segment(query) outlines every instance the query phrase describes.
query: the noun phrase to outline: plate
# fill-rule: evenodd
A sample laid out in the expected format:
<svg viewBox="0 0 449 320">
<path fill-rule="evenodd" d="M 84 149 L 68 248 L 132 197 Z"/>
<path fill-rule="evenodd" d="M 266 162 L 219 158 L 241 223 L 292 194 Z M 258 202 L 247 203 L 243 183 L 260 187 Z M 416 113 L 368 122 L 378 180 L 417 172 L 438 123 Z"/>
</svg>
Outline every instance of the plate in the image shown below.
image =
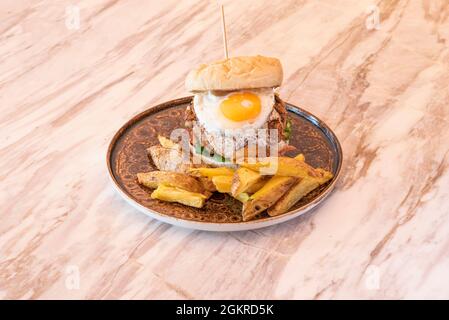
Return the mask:
<svg viewBox="0 0 449 320">
<path fill-rule="evenodd" d="M 216 193 L 207 201 L 203 208 L 195 208 L 176 203 L 165 202 L 150 198 L 151 190 L 138 184 L 136 176 L 137 172 L 144 172 L 156 170 L 146 152 L 147 147 L 158 144 L 158 134 L 168 137 L 173 129 L 183 127 L 185 109 L 192 100 L 191 96 L 166 102 L 150 108 L 134 117 L 122 126 L 114 136 L 109 146 L 107 154 L 107 164 L 110 176 L 114 186 L 127 202 L 140 211 L 158 220 L 174 225 L 193 229 L 213 231 L 237 231 L 255 229 L 281 223 L 299 216 L 307 212 L 319 204 L 332 191 L 339 176 L 342 163 L 342 152 L 340 144 L 337 138 L 327 125 L 316 117 L 303 109 L 288 103 L 286 105 L 292 124 L 292 133 L 290 143 L 296 147 L 300 153 L 304 154 L 307 162 L 315 167 L 320 167 L 332 172 L 334 176 L 332 180 L 316 189 L 303 198 L 288 212 L 279 216 L 271 217 L 264 213 L 260 215 L 254 220 L 243 222 L 241 214 L 241 202 L 225 194 Z"/>
</svg>

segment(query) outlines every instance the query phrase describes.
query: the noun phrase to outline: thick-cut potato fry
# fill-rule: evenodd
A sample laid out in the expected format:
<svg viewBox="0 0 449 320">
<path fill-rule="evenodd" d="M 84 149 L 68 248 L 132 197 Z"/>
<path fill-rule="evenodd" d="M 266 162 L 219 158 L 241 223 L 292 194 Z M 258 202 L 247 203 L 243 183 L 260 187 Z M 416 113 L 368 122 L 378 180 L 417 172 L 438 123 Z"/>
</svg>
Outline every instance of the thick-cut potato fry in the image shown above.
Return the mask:
<svg viewBox="0 0 449 320">
<path fill-rule="evenodd" d="M 320 184 L 323 184 L 332 178 L 333 178 L 333 174 L 330 172 L 322 168 L 316 168 L 318 169 L 314 169 L 322 176 L 319 178 L 318 179 L 320 180 Z"/>
<path fill-rule="evenodd" d="M 262 179 L 248 188 L 246 191 L 247 193 L 251 194 L 255 193 L 261 189 L 271 178 L 271 176 L 262 176 Z"/>
<path fill-rule="evenodd" d="M 322 169 L 318 169 L 316 170 L 322 174 L 320 178 L 312 177 L 303 178 L 297 183 L 280 198 L 273 206 L 268 209 L 268 214 L 271 216 L 276 216 L 282 214 L 286 212 L 296 203 L 303 197 L 316 188 L 330 180 L 333 176 L 331 173 Z"/>
<path fill-rule="evenodd" d="M 195 176 L 205 176 L 210 178 L 216 176 L 224 176 L 226 175 L 231 176 L 234 174 L 234 170 L 229 168 L 224 167 L 212 168 L 203 167 L 199 168 L 190 168 L 189 173 Z"/>
<path fill-rule="evenodd" d="M 299 154 L 293 158 L 301 161 L 305 161 L 305 157 L 304 154 L 301 153 Z"/>
<path fill-rule="evenodd" d="M 179 188 L 167 186 L 162 184 L 157 187 L 151 194 L 151 198 L 171 202 L 177 202 L 185 205 L 194 207 L 199 208 L 203 207 L 204 203 L 207 198 L 206 196 L 200 193 L 196 193 L 187 191 Z"/>
<path fill-rule="evenodd" d="M 180 151 L 176 149 L 166 148 L 159 145 L 155 145 L 148 148 L 147 151 L 154 163 L 156 167 L 160 170 L 164 171 L 168 171 L 180 173 L 186 173 L 191 166 L 190 159 L 185 159 L 184 154 Z"/>
<path fill-rule="evenodd" d="M 240 202 L 245 203 L 249 200 L 250 196 L 248 193 L 241 193 L 234 198 L 240 201 Z"/>
<path fill-rule="evenodd" d="M 211 178 L 200 176 L 195 178 L 200 182 L 204 189 L 208 192 L 213 192 L 217 191 L 217 190 L 214 184 L 211 179 Z"/>
<path fill-rule="evenodd" d="M 161 183 L 167 186 L 176 187 L 188 191 L 198 193 L 204 193 L 205 190 L 199 181 L 189 175 L 180 173 L 163 171 L 151 171 L 153 172 L 139 173 L 137 174 L 137 178 L 139 183 L 147 187 L 156 189 Z"/>
<path fill-rule="evenodd" d="M 256 184 L 263 180 L 264 176 L 257 172 L 247 168 L 239 167 L 235 172 L 233 177 L 231 191 L 233 196 L 236 196 L 241 193 L 246 192 L 252 187 Z"/>
<path fill-rule="evenodd" d="M 232 180 L 232 176 L 213 176 L 212 179 L 212 181 L 215 186 L 217 191 L 223 193 L 230 193 L 231 191 Z"/>
<path fill-rule="evenodd" d="M 171 149 L 175 149 L 179 150 L 180 147 L 179 144 L 178 144 L 167 138 L 160 135 L 158 135 L 158 139 L 161 146 L 165 148 Z"/>
<path fill-rule="evenodd" d="M 250 162 L 245 162 L 241 164 L 241 166 L 252 170 L 260 172 L 262 174 L 266 174 L 282 176 L 287 176 L 303 178 L 310 176 L 313 177 L 318 177 L 319 175 L 314 168 L 309 165 L 303 161 L 294 158 L 284 157 L 278 157 L 276 158 L 269 158 L 254 163 Z"/>
<path fill-rule="evenodd" d="M 250 200 L 245 203 L 244 202 L 242 216 L 243 214 L 243 220 L 246 221 L 253 219 L 257 214 L 267 209 L 273 205 L 298 179 L 294 177 L 274 176 L 257 192 L 250 196 Z"/>
</svg>

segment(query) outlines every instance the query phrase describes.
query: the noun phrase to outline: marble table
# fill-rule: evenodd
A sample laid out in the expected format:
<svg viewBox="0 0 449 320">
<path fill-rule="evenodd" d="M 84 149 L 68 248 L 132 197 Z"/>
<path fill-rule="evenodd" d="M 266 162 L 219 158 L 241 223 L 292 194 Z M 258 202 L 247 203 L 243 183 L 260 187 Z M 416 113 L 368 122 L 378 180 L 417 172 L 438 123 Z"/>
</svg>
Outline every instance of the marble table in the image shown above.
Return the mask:
<svg viewBox="0 0 449 320">
<path fill-rule="evenodd" d="M 279 57 L 286 71 L 280 96 L 292 103 L 302 106 L 324 120 L 340 137 L 345 156 L 342 177 L 334 193 L 318 208 L 311 213 L 284 224 L 253 231 L 233 233 L 211 233 L 182 229 L 158 222 L 134 210 L 112 189 L 105 164 L 105 152 L 112 135 L 126 120 L 153 105 L 188 94 L 182 85 L 187 71 L 198 63 L 223 58 L 219 10 L 215 1 L 191 1 L 98 0 L 48 1 L 0 1 L 0 299 L 133 299 L 272 298 L 276 299 L 405 298 L 449 298 L 449 2 L 445 0 L 375 0 L 311 1 L 271 0 L 225 1 L 230 56 L 260 54 Z"/>
</svg>

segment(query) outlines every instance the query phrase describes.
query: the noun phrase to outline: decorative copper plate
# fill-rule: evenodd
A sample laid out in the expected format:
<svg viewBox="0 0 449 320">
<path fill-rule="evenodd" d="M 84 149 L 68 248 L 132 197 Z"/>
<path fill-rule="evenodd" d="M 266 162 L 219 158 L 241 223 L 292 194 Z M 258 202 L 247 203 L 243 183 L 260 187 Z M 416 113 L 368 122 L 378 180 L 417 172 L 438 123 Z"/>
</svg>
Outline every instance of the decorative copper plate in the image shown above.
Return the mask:
<svg viewBox="0 0 449 320">
<path fill-rule="evenodd" d="M 315 190 L 302 199 L 287 213 L 277 217 L 270 217 L 266 214 L 262 214 L 255 220 L 247 222 L 242 222 L 241 209 L 241 203 L 228 195 L 216 193 L 211 197 L 201 209 L 190 207 L 175 203 L 164 202 L 150 198 L 151 190 L 139 185 L 136 178 L 136 173 L 156 170 L 145 150 L 150 146 L 158 144 L 158 134 L 168 137 L 173 129 L 183 127 L 185 109 L 193 97 L 186 97 L 158 105 L 139 114 L 130 120 L 115 134 L 108 148 L 107 163 L 113 183 L 126 200 L 140 210 L 159 220 L 181 226 L 205 230 L 223 231 L 253 229 L 285 221 L 301 214 L 309 210 L 321 201 L 331 190 L 339 174 L 342 161 L 342 153 L 340 145 L 334 133 L 319 119 L 307 112 L 293 105 L 286 103 L 292 123 L 292 137 L 290 143 L 296 147 L 300 153 L 304 154 L 307 162 L 315 167 L 320 167 L 330 171 L 334 174 L 334 178 L 326 184 Z"/>
</svg>

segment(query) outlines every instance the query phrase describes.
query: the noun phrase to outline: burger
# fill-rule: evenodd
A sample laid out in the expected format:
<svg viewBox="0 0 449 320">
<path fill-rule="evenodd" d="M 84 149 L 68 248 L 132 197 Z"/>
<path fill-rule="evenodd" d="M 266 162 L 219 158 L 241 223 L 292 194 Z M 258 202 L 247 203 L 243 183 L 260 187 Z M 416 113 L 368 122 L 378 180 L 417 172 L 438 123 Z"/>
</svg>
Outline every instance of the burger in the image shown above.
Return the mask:
<svg viewBox="0 0 449 320">
<path fill-rule="evenodd" d="M 189 130 L 190 148 L 193 154 L 200 157 L 203 162 L 216 166 L 235 166 L 242 158 L 268 156 L 276 156 L 292 149 L 288 144 L 291 132 L 291 126 L 285 105 L 276 92 L 278 87 L 282 84 L 283 72 L 280 61 L 274 57 L 252 56 L 235 57 L 206 64 L 201 64 L 188 73 L 185 83 L 186 89 L 194 94 L 191 104 L 187 108 L 185 114 L 185 126 Z"/>
</svg>

